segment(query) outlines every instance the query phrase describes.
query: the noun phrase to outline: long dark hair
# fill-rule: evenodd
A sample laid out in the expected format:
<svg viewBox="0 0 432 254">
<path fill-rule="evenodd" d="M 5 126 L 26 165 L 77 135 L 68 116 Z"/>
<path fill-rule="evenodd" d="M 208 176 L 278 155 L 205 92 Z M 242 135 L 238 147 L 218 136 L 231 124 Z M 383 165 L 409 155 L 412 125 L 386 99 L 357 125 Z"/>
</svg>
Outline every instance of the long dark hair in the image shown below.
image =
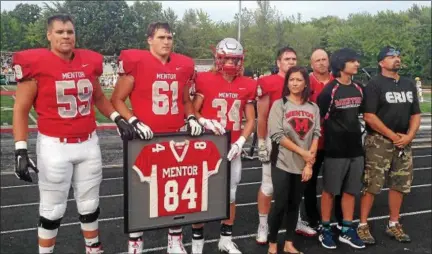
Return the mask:
<svg viewBox="0 0 432 254">
<path fill-rule="evenodd" d="M 310 81 L 307 69 L 303 67 L 299 66 L 295 66 L 290 68 L 286 74 L 284 81 L 284 85 L 282 93 L 282 98 L 287 96 L 291 93 L 290 92 L 288 85 L 288 81 L 290 76 L 294 73 L 299 72 L 301 73 L 304 79 L 305 83 L 305 87 L 301 95 L 302 101 L 303 104 L 309 100 L 310 92 Z"/>
</svg>

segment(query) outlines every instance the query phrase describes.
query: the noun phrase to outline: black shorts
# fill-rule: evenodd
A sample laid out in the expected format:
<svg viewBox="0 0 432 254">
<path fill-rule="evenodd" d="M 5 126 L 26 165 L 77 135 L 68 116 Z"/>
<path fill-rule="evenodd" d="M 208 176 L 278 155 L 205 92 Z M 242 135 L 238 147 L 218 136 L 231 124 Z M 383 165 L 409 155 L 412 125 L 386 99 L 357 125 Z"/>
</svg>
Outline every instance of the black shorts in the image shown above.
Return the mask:
<svg viewBox="0 0 432 254">
<path fill-rule="evenodd" d="M 364 170 L 364 159 L 363 155 L 358 157 L 350 158 L 335 158 L 325 157 L 323 165 L 323 188 L 325 191 L 334 195 L 339 195 L 343 192 L 350 194 L 355 195 L 359 194 L 362 188 L 362 177 Z"/>
</svg>

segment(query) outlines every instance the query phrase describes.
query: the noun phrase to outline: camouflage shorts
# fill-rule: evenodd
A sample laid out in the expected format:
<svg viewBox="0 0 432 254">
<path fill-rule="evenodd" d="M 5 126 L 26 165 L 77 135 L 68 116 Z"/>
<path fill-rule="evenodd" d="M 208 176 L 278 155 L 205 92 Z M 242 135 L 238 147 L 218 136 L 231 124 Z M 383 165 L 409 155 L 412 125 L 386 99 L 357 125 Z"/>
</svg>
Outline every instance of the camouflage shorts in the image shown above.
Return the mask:
<svg viewBox="0 0 432 254">
<path fill-rule="evenodd" d="M 388 173 L 387 184 L 390 189 L 398 191 L 402 193 L 409 193 L 413 178 L 413 164 L 411 144 L 410 144 L 404 148 L 404 153 L 400 154 L 401 150 L 395 147 L 391 141 L 379 134 L 368 134 L 365 139 L 365 168 L 363 178 L 363 182 L 364 186 L 362 192 L 368 192 L 374 194 L 379 194 L 385 182 L 385 176 L 387 171 Z"/>
</svg>

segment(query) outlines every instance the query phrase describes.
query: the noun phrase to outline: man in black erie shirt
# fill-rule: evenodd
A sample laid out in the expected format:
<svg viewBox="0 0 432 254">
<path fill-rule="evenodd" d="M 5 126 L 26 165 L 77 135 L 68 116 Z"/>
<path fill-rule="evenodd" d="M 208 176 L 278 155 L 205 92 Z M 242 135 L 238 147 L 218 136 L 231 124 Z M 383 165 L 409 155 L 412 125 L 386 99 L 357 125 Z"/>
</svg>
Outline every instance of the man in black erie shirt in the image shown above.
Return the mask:
<svg viewBox="0 0 432 254">
<path fill-rule="evenodd" d="M 401 225 L 398 221 L 404 194 L 410 193 L 413 176 L 413 163 L 411 147 L 411 142 L 415 136 L 420 124 L 420 110 L 414 81 L 397 75 L 401 65 L 400 52 L 388 46 L 379 51 L 378 60 L 380 73 L 370 81 L 365 90 L 365 111 L 364 118 L 368 133 L 365 139 L 365 171 L 363 179 L 364 187 L 362 191 L 360 221 L 357 231 L 361 239 L 368 244 L 374 244 L 375 240 L 371 234 L 367 222 L 367 218 L 372 207 L 375 195 L 379 193 L 385 181 L 385 171 L 388 171 L 389 203 L 390 220 L 385 231 L 388 235 L 400 242 L 410 242 L 410 238 L 403 230 Z"/>
</svg>

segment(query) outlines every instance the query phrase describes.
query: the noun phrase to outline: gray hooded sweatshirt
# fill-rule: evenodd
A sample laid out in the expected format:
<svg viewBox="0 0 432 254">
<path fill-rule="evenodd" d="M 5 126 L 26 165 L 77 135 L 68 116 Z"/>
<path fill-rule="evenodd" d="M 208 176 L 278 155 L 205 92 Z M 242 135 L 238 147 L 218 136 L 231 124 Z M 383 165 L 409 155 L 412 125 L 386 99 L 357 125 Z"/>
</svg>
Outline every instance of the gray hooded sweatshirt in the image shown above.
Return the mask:
<svg viewBox="0 0 432 254">
<path fill-rule="evenodd" d="M 312 143 L 313 139 L 318 139 L 320 135 L 320 116 L 318 106 L 312 102 L 307 102 L 301 105 L 297 105 L 287 100 L 285 104 L 282 98 L 274 102 L 269 113 L 268 124 L 268 134 L 272 141 L 277 144 L 277 146 L 273 145 L 273 149 L 277 147 L 279 151 L 271 151 L 277 153 L 276 167 L 293 174 L 301 174 L 305 166 L 305 162 L 301 155 L 287 149 L 280 145 L 280 141 L 284 135 L 297 145 L 305 150 L 309 150 Z"/>
</svg>

